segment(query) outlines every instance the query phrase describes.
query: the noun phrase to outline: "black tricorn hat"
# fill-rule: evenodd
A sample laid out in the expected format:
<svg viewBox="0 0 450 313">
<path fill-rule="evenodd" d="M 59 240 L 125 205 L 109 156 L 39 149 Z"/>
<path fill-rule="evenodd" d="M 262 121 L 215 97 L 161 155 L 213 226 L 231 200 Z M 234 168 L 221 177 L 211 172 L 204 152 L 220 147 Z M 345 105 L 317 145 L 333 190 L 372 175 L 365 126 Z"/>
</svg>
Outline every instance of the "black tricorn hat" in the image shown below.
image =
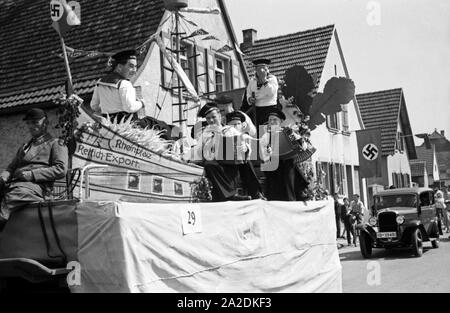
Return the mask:
<svg viewBox="0 0 450 313">
<path fill-rule="evenodd" d="M 279 109 L 275 107 L 276 108 L 272 108 L 268 111 L 266 116 L 266 120 L 268 120 L 269 116 L 273 115 L 281 119 L 281 120 L 285 120 L 286 118 L 285 114 Z"/>
<path fill-rule="evenodd" d="M 245 122 L 246 119 L 243 113 L 238 111 L 234 111 L 229 113 L 226 115 L 226 122 L 228 123 L 234 120 L 240 120 L 241 122 Z"/>
<path fill-rule="evenodd" d="M 117 62 L 124 62 L 128 60 L 129 59 L 137 59 L 137 54 L 136 50 L 125 50 L 117 53 L 112 56 L 112 59 L 116 61 Z"/>
<path fill-rule="evenodd" d="M 47 117 L 47 115 L 44 110 L 38 108 L 34 108 L 27 111 L 23 119 L 24 121 L 31 120 L 39 120 L 45 117 Z"/>
<path fill-rule="evenodd" d="M 253 63 L 255 66 L 260 65 L 269 65 L 271 62 L 272 61 L 266 58 L 259 58 L 261 59 L 257 59 L 253 60 Z"/>
<path fill-rule="evenodd" d="M 225 94 L 223 95 L 218 96 L 215 100 L 217 104 L 221 104 L 223 105 L 233 103 L 233 98 L 230 96 Z"/>
<path fill-rule="evenodd" d="M 219 111 L 219 109 L 217 107 L 216 103 L 207 103 L 199 110 L 198 115 L 200 117 L 206 118 L 207 115 L 211 112 L 215 110 Z"/>
</svg>

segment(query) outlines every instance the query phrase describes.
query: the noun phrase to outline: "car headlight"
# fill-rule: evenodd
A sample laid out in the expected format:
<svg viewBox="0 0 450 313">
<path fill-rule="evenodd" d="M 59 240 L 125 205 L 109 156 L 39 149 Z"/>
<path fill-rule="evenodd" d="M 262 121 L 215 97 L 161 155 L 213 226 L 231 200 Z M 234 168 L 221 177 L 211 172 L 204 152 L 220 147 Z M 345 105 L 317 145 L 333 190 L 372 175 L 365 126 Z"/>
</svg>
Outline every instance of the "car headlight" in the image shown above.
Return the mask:
<svg viewBox="0 0 450 313">
<path fill-rule="evenodd" d="M 403 216 L 399 216 L 396 218 L 396 222 L 400 225 L 404 223 L 405 219 L 405 217 Z"/>
<path fill-rule="evenodd" d="M 368 221 L 369 225 L 371 226 L 375 226 L 377 223 L 377 219 L 374 217 L 370 217 Z"/>
</svg>

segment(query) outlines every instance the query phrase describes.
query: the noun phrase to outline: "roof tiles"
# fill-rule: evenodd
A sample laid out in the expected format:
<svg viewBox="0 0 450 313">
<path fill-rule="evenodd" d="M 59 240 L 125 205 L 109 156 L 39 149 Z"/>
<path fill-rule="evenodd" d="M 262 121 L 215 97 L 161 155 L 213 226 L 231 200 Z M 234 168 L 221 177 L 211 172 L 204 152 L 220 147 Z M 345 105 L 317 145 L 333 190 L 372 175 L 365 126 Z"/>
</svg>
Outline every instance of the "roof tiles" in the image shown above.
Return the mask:
<svg viewBox="0 0 450 313">
<path fill-rule="evenodd" d="M 51 26 L 51 21 L 49 13 L 49 0 L 41 0 L 31 1 L 25 0 L 0 0 L 0 46 L 0 109 L 43 101 L 53 100 L 58 92 L 63 89 L 66 78 L 63 60 L 56 55 L 62 50 L 56 31 Z M 78 0 L 81 7 L 81 25 L 74 27 L 65 37 L 66 46 L 89 51 L 98 51 L 113 52 L 136 47 L 141 44 L 156 31 L 164 13 L 162 0 L 130 0 L 126 1 L 116 0 L 95 1 L 85 0 Z M 84 57 L 70 60 L 71 69 L 76 93 L 90 92 L 93 82 L 104 74 L 107 57 L 103 56 L 90 58 Z"/>
<path fill-rule="evenodd" d="M 365 128 L 380 128 L 381 130 L 382 151 L 383 155 L 389 155 L 394 153 L 396 139 L 397 137 L 397 128 L 399 120 L 400 109 L 402 97 L 402 89 L 393 89 L 356 95 L 357 100 Z"/>
<path fill-rule="evenodd" d="M 244 51 L 247 70 L 251 76 L 254 74 L 254 69 L 251 61 L 260 58 L 269 58 L 271 61 L 270 72 L 281 79 L 283 77 L 286 70 L 295 65 L 302 65 L 316 80 L 316 87 L 318 87 L 332 37 L 334 33 L 334 25 L 327 26 L 314 29 L 266 39 L 256 40 L 255 43 Z"/>
</svg>

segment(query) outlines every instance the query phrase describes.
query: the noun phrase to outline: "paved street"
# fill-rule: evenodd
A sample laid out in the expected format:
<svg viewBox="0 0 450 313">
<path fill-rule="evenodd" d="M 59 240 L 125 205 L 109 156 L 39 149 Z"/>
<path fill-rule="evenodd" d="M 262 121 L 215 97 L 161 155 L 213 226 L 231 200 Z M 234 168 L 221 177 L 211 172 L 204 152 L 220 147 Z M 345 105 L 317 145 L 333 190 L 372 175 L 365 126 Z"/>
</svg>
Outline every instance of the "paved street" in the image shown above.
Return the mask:
<svg viewBox="0 0 450 313">
<path fill-rule="evenodd" d="M 366 293 L 375 292 L 450 292 L 450 241 L 448 233 L 443 235 L 438 249 L 432 249 L 430 242 L 424 242 L 424 255 L 420 258 L 416 258 L 406 249 L 397 249 L 389 251 L 382 249 L 374 249 L 372 258 L 368 260 L 362 258 L 359 247 L 347 247 L 345 241 L 340 238 L 339 243 L 345 243 L 345 246 L 339 249 L 340 258 L 343 270 L 343 293 L 360 292 Z M 381 283 L 377 285 L 377 277 Z M 368 277 L 372 284 L 368 284 Z M 379 277 L 376 271 L 379 268 Z"/>
</svg>

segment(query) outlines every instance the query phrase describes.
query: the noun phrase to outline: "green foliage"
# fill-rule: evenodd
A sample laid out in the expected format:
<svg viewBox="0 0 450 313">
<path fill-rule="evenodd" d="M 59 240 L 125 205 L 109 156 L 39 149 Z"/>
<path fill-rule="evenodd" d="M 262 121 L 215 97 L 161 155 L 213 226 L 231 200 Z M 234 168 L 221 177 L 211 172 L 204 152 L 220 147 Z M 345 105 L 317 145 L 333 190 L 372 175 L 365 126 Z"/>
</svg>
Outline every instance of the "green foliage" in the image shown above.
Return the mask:
<svg viewBox="0 0 450 313">
<path fill-rule="evenodd" d="M 83 101 L 80 97 L 74 94 L 67 98 L 66 94 L 62 94 L 59 98 L 54 101 L 58 108 L 57 113 L 59 117 L 58 123 L 56 127 L 58 129 L 62 129 L 62 133 L 60 138 L 69 148 L 69 155 L 73 154 L 75 147 L 75 132 L 78 126 L 77 118 L 81 115 L 79 108 Z"/>
<path fill-rule="evenodd" d="M 192 183 L 191 184 L 191 193 L 194 202 L 207 202 L 212 200 L 212 195 L 211 193 L 212 187 L 208 179 L 204 176 L 202 176 L 202 177 Z"/>
</svg>

